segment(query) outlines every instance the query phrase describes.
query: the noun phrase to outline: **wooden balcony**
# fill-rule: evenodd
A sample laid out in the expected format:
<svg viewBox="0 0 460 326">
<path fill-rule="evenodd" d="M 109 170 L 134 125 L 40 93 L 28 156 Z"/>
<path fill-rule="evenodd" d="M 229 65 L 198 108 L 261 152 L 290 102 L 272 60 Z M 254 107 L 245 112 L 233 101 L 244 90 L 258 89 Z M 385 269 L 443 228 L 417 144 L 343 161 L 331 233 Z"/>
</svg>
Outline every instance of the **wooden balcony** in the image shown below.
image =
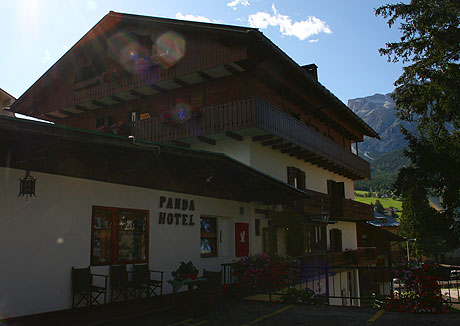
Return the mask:
<svg viewBox="0 0 460 326">
<path fill-rule="evenodd" d="M 345 219 L 360 220 L 366 221 L 369 220 L 373 220 L 374 217 L 373 206 L 368 204 L 362 203 L 349 199 L 342 199 L 343 211 L 342 217 Z"/>
<path fill-rule="evenodd" d="M 250 97 L 203 108 L 201 117 L 190 120 L 179 126 L 171 126 L 163 124 L 158 117 L 139 121 L 133 123 L 133 133 L 136 138 L 155 142 L 194 141 L 199 137 L 209 137 L 224 135 L 229 132 L 248 131 L 256 132 L 254 136 L 266 135 L 278 138 L 277 145 L 284 144 L 292 146 L 296 151 L 283 150 L 278 146 L 273 146 L 273 150 L 280 150 L 284 153 L 306 160 L 321 167 L 354 179 L 370 178 L 370 166 L 368 162 L 333 142 L 305 124 L 258 97 Z"/>
<path fill-rule="evenodd" d="M 376 263 L 377 259 L 375 247 L 359 247 L 358 249 L 354 250 L 331 252 L 328 253 L 328 264 L 331 266 L 368 266 Z"/>
<path fill-rule="evenodd" d="M 330 219 L 334 220 L 365 221 L 373 219 L 373 207 L 370 205 L 362 203 L 350 199 L 340 198 L 335 204 L 332 198 L 327 194 L 307 189 L 305 191 L 309 196 L 309 198 L 303 200 L 303 212 L 309 215 L 320 215 L 323 209 L 328 209 L 330 214 Z"/>
</svg>

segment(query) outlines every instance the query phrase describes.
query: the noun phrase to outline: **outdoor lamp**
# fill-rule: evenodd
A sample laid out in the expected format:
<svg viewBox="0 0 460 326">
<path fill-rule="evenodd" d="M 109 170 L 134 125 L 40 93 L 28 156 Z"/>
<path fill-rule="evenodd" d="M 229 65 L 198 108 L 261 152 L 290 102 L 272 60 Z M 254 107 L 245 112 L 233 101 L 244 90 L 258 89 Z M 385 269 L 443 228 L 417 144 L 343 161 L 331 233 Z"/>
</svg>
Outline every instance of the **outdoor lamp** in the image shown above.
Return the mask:
<svg viewBox="0 0 460 326">
<path fill-rule="evenodd" d="M 30 171 L 25 171 L 25 175 L 23 179 L 19 179 L 20 181 L 20 187 L 18 196 L 26 196 L 26 201 L 28 198 L 28 196 L 36 196 L 35 193 L 35 185 L 36 179 L 34 178 L 30 175 Z"/>
<path fill-rule="evenodd" d="M 324 224 L 328 224 L 329 220 L 330 217 L 329 212 L 327 209 L 323 209 L 321 212 L 321 219 Z"/>
</svg>

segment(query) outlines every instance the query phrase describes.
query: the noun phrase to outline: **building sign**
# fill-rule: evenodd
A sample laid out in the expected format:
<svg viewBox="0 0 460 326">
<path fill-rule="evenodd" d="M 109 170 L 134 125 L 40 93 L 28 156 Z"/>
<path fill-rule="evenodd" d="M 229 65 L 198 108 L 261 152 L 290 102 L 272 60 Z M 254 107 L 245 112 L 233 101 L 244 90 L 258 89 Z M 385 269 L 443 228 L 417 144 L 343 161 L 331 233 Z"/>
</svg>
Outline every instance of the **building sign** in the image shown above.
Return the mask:
<svg viewBox="0 0 460 326">
<path fill-rule="evenodd" d="M 235 223 L 235 247 L 236 257 L 248 256 L 249 254 L 249 224 L 247 223 Z"/>
<path fill-rule="evenodd" d="M 174 198 L 170 197 L 160 196 L 160 201 L 159 208 L 164 211 L 159 211 L 159 217 L 158 224 L 183 225 L 193 226 L 195 223 L 193 219 L 193 214 L 191 214 L 195 209 L 194 201 L 180 198 Z M 176 212 L 179 210 L 181 212 Z"/>
<path fill-rule="evenodd" d="M 141 114 L 140 115 L 140 120 L 145 120 L 150 118 L 150 114 L 148 113 L 143 113 Z"/>
</svg>

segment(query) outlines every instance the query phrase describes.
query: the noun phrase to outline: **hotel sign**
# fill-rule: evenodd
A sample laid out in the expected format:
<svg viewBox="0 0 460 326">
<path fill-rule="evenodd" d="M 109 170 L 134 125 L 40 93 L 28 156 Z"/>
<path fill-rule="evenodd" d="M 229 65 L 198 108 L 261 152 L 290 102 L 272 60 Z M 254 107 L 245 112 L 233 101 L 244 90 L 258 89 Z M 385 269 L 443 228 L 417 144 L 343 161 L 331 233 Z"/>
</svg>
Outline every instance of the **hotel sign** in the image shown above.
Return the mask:
<svg viewBox="0 0 460 326">
<path fill-rule="evenodd" d="M 159 212 L 158 224 L 183 225 L 193 226 L 195 223 L 193 220 L 193 214 L 189 214 L 195 210 L 195 205 L 193 200 L 190 200 L 179 198 L 160 196 L 160 201 L 159 206 L 160 210 L 165 210 Z M 180 210 L 180 212 L 176 211 Z"/>
</svg>

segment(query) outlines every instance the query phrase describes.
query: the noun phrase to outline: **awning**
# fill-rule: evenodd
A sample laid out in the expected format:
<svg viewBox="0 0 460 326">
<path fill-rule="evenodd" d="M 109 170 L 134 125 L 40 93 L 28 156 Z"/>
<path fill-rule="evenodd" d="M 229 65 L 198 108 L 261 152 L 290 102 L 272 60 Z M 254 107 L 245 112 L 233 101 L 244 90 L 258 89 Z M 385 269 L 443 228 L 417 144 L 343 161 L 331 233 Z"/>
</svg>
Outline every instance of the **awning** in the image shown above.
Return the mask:
<svg viewBox="0 0 460 326">
<path fill-rule="evenodd" d="M 158 144 L 150 142 L 134 142 L 126 137 L 15 118 L 0 116 L 0 162 L 1 166 L 67 176 L 154 189 L 248 202 L 253 201 L 269 204 L 281 204 L 308 197 L 306 193 L 240 162 L 224 154 Z"/>
</svg>

